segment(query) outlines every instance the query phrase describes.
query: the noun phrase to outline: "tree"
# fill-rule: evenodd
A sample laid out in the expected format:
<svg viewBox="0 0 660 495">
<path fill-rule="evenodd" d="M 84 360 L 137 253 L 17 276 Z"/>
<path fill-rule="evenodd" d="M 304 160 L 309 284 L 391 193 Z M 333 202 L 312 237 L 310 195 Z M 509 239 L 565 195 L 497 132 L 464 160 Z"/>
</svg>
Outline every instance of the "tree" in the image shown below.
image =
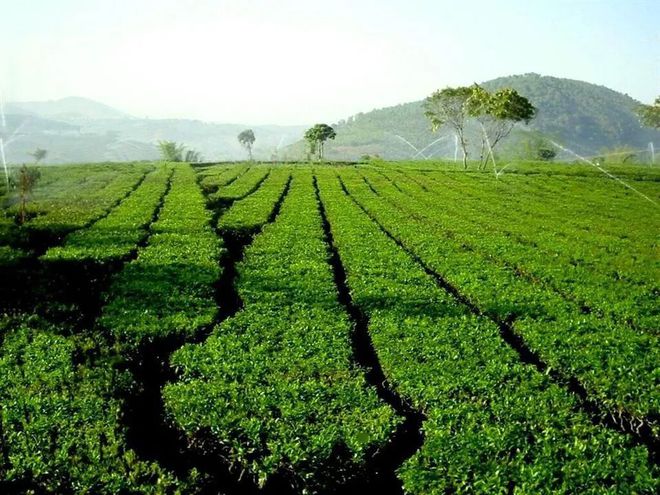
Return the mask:
<svg viewBox="0 0 660 495">
<path fill-rule="evenodd" d="M 16 174 L 16 176 L 12 179 L 13 185 L 18 191 L 19 201 L 19 223 L 24 224 L 27 219 L 27 204 L 34 188 L 41 176 L 39 170 L 35 167 L 29 167 L 25 164 L 23 164 Z"/>
<path fill-rule="evenodd" d="M 427 97 L 424 103 L 425 114 L 431 122 L 434 132 L 445 126 L 449 127 L 455 134 L 458 138 L 463 154 L 463 165 L 465 170 L 467 167 L 468 153 L 465 132 L 468 116 L 469 118 L 467 103 L 472 94 L 472 88 L 468 87 L 448 88 L 450 87 L 434 92 L 431 96 Z"/>
<path fill-rule="evenodd" d="M 186 150 L 186 146 L 183 144 L 179 144 L 173 141 L 158 141 L 158 147 L 161 154 L 162 160 L 169 162 L 182 162 L 197 163 L 201 161 L 202 157 L 200 153 L 194 150 Z"/>
<path fill-rule="evenodd" d="M 183 162 L 183 154 L 186 147 L 182 144 L 178 144 L 173 141 L 159 141 L 158 145 L 161 156 L 164 161 L 173 162 Z"/>
<path fill-rule="evenodd" d="M 183 161 L 190 163 L 200 163 L 202 160 L 202 156 L 198 151 L 192 150 L 186 150 L 185 155 Z"/>
<path fill-rule="evenodd" d="M 660 130 L 660 96 L 655 99 L 654 104 L 650 105 L 641 105 L 638 110 L 638 114 L 640 118 L 641 123 L 646 126 L 655 128 Z"/>
<path fill-rule="evenodd" d="M 31 156 L 35 159 L 35 163 L 37 164 L 47 156 L 47 150 L 39 148 L 37 148 L 34 152 L 28 153 Z"/>
<path fill-rule="evenodd" d="M 495 172 L 497 176 L 493 151 L 498 144 L 508 136 L 516 124 L 520 122 L 528 123 L 536 114 L 536 109 L 529 100 L 511 88 L 504 88 L 492 93 L 487 91 L 476 83 L 471 89 L 471 94 L 466 103 L 467 111 L 470 117 L 474 117 L 479 123 L 482 131 L 482 141 L 480 159 L 480 168 L 484 169 L 491 158 Z"/>
<path fill-rule="evenodd" d="M 336 133 L 332 127 L 326 124 L 317 124 L 306 131 L 304 137 L 310 145 L 310 154 L 316 154 L 319 160 L 323 159 L 325 141 L 329 139 L 335 139 Z"/>
<path fill-rule="evenodd" d="M 238 140 L 241 145 L 248 151 L 249 161 L 253 160 L 252 152 L 252 148 L 254 143 L 256 139 L 253 130 L 248 129 L 241 132 L 238 136 Z"/>
</svg>

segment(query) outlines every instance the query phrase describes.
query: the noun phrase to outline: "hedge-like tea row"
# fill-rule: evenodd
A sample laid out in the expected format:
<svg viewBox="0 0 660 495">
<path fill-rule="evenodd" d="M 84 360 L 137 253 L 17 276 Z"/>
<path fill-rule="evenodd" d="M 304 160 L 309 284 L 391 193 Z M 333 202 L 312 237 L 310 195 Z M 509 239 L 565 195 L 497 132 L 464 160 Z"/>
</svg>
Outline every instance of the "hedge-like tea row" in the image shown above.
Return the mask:
<svg viewBox="0 0 660 495">
<path fill-rule="evenodd" d="M 369 330 L 385 375 L 400 394 L 426 413 L 428 418 L 424 425 L 425 441 L 421 449 L 399 469 L 399 475 L 409 493 L 555 493 L 653 493 L 656 485 L 645 448 L 629 446 L 627 437 L 594 425 L 586 415 L 578 412 L 574 398 L 531 366 L 521 364 L 518 355 L 500 339 L 497 326 L 484 318 L 475 316 L 436 285 L 433 280 L 344 194 L 332 171 L 318 173 L 321 195 L 339 254 L 347 273 L 347 280 L 354 302 L 369 316 Z"/>
<path fill-rule="evenodd" d="M 291 174 L 291 169 L 278 168 L 273 170 L 257 191 L 243 199 L 236 202 L 225 212 L 219 217 L 218 226 L 221 230 L 247 232 L 255 230 L 267 222 L 274 206 L 282 196 Z"/>
<path fill-rule="evenodd" d="M 514 318 L 512 326 L 549 366 L 578 379 L 592 398 L 602 403 L 610 414 L 617 416 L 622 412 L 644 421 L 657 430 L 658 426 L 651 418 L 658 415 L 660 408 L 660 389 L 657 382 L 660 347 L 655 337 L 600 318 L 592 314 L 583 314 L 578 307 L 550 290 L 522 279 L 513 272 L 497 266 L 474 250 L 466 250 L 460 238 L 443 237 L 439 225 L 424 220 L 422 216 L 435 216 L 426 205 L 417 208 L 415 215 L 394 206 L 372 192 L 358 175 L 346 173 L 343 177 L 344 183 L 359 202 L 387 229 L 480 308 L 501 320 Z M 461 220 L 456 218 L 455 224 L 460 226 Z"/>
<path fill-rule="evenodd" d="M 26 226 L 31 229 L 61 232 L 83 227 L 104 214 L 125 196 L 130 193 L 149 171 L 153 169 L 153 165 L 145 164 L 124 164 L 118 165 L 59 167 L 41 167 L 43 182 L 38 182 L 28 209 L 38 215 L 27 222 Z"/>
<path fill-rule="evenodd" d="M 115 399 L 116 393 L 130 383 L 130 377 L 115 371 L 111 365 L 101 362 L 91 367 L 77 364 L 75 339 L 60 336 L 46 329 L 33 329 L 24 324 L 2 336 L 0 350 L 0 481 L 16 487 L 14 493 L 32 493 L 116 494 L 121 493 L 171 493 L 176 479 L 155 464 L 139 460 L 134 452 L 125 447 L 124 429 L 121 423 L 121 403 Z"/>
<path fill-rule="evenodd" d="M 89 228 L 73 232 L 67 236 L 63 246 L 51 248 L 41 259 L 48 261 L 63 260 L 69 261 L 84 260 L 92 260 L 99 262 L 126 257 L 147 234 L 146 229 L 152 220 L 156 209 L 162 200 L 166 190 L 168 180 L 172 173 L 171 167 L 162 165 L 148 175 L 139 187 L 124 200 L 106 217 L 93 224 Z"/>
<path fill-rule="evenodd" d="M 208 198 L 210 203 L 223 203 L 230 202 L 241 199 L 254 192 L 269 174 L 271 170 L 267 167 L 261 166 L 254 166 L 241 175 L 235 180 L 225 186 L 221 186 L 216 192 L 209 195 Z"/>
<path fill-rule="evenodd" d="M 0 266 L 6 266 L 14 264 L 21 260 L 25 259 L 27 257 L 27 253 L 22 250 L 13 248 L 10 246 L 2 245 L 4 246 L 0 246 Z"/>
<path fill-rule="evenodd" d="M 590 198 L 601 198 L 603 191 L 596 193 L 584 183 L 577 199 L 572 183 L 557 183 L 548 179 L 542 185 L 550 191 L 547 197 L 537 198 L 539 186 L 521 184 L 517 177 L 504 183 L 492 181 L 485 184 L 463 177 L 439 178 L 426 182 L 427 194 L 419 186 L 397 176 L 397 185 L 411 195 L 418 209 L 434 215 L 434 220 L 442 223 L 443 232 L 454 235 L 463 242 L 532 279 L 537 279 L 561 294 L 592 310 L 639 329 L 657 334 L 660 322 L 656 299 L 657 281 L 660 277 L 660 265 L 657 261 L 656 239 L 642 234 L 654 230 L 642 224 L 654 216 L 642 198 L 626 206 L 620 205 L 609 217 L 602 205 L 590 210 Z M 378 175 L 368 173 L 369 180 L 383 185 L 378 190 L 390 196 L 398 194 L 394 187 L 383 184 Z M 571 211 L 564 211 L 563 201 L 571 205 Z M 560 186 L 573 192 L 573 197 L 561 190 Z M 641 220 L 631 218 L 634 211 Z"/>
<path fill-rule="evenodd" d="M 197 170 L 199 184 L 204 192 L 214 192 L 220 187 L 232 182 L 247 171 L 249 167 L 246 165 L 236 165 L 234 166 L 209 166 Z"/>
<path fill-rule="evenodd" d="M 189 165 L 180 165 L 175 167 L 170 189 L 166 197 L 158 219 L 152 226 L 148 245 L 138 253 L 138 258 L 128 264 L 114 278 L 108 294 L 108 303 L 102 311 L 101 324 L 115 335 L 120 345 L 131 347 L 138 345 L 144 341 L 177 335 L 190 335 L 201 326 L 210 324 L 218 311 L 214 297 L 214 285 L 220 275 L 219 260 L 221 252 L 220 242 L 210 225 L 211 214 L 205 207 L 205 200 L 195 180 L 195 173 Z"/>
<path fill-rule="evenodd" d="M 207 435 L 225 450 L 230 460 L 252 474 L 262 485 L 275 472 L 289 472 L 302 487 L 310 485 L 318 488 L 341 480 L 348 465 L 361 463 L 368 449 L 385 443 L 396 423 L 392 409 L 378 401 L 375 391 L 366 385 L 363 373 L 352 361 L 350 337 L 351 326 L 338 300 L 310 172 L 294 173 L 292 185 L 275 223 L 267 225 L 246 252 L 244 261 L 239 265 L 239 291 L 244 303 L 243 310 L 219 326 L 204 344 L 186 346 L 173 355 L 172 362 L 180 375 L 180 380 L 164 388 L 166 404 L 174 419 L 191 439 Z"/>
</svg>

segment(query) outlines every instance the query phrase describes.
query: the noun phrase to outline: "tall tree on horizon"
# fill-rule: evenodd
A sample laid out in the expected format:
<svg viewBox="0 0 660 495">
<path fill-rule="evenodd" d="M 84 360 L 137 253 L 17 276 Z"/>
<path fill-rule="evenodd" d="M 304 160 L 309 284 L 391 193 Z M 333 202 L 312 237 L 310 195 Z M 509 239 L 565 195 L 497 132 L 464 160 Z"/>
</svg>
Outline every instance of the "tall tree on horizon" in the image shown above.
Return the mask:
<svg viewBox="0 0 660 495">
<path fill-rule="evenodd" d="M 38 147 L 35 151 L 28 153 L 31 156 L 35 159 L 35 163 L 37 164 L 47 156 L 47 150 L 39 148 Z"/>
<path fill-rule="evenodd" d="M 528 123 L 536 114 L 537 110 L 528 99 L 518 93 L 514 88 L 503 88 L 492 93 L 476 84 L 471 87 L 472 93 L 466 104 L 469 117 L 475 118 L 479 123 L 482 133 L 481 138 L 480 169 L 486 168 L 489 159 L 494 160 L 493 151 L 498 144 L 511 133 L 515 125 L 521 122 Z"/>
<path fill-rule="evenodd" d="M 253 161 L 252 148 L 256 140 L 256 138 L 252 129 L 247 129 L 238 134 L 238 139 L 239 143 L 248 151 L 249 161 Z"/>
<path fill-rule="evenodd" d="M 468 109 L 467 102 L 472 94 L 472 88 L 468 87 L 464 87 L 448 88 L 436 91 L 424 100 L 424 105 L 425 115 L 429 118 L 434 132 L 445 126 L 450 128 L 458 138 L 463 154 L 463 168 L 467 169 L 468 152 L 467 145 L 467 140 L 465 135 L 466 125 L 468 118 Z"/>
<path fill-rule="evenodd" d="M 330 126 L 326 124 L 316 124 L 305 132 L 304 138 L 309 144 L 311 154 L 316 154 L 319 160 L 323 160 L 325 142 L 329 139 L 335 140 L 336 134 L 335 130 Z"/>
</svg>

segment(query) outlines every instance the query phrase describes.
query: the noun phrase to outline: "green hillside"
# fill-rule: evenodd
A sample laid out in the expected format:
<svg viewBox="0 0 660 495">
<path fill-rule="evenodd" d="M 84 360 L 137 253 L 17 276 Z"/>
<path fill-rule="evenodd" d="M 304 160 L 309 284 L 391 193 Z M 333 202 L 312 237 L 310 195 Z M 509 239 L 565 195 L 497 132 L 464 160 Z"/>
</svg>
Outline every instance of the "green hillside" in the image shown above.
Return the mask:
<svg viewBox="0 0 660 495">
<path fill-rule="evenodd" d="M 616 148 L 627 147 L 635 149 L 646 148 L 651 141 L 660 142 L 660 132 L 641 127 L 633 109 L 640 103 L 628 96 L 604 87 L 581 81 L 531 74 L 498 78 L 482 84 L 490 90 L 506 87 L 512 87 L 525 96 L 538 108 L 538 116 L 529 126 L 531 130 L 538 131 L 581 154 L 591 155 Z M 358 114 L 336 124 L 337 138 L 327 149 L 327 157 L 331 159 L 355 159 L 365 154 L 377 154 L 384 158 L 395 159 L 410 158 L 425 147 L 448 132 L 442 130 L 436 134 L 431 132 L 429 122 L 423 114 L 422 100 Z M 439 157 L 453 157 L 454 149 L 453 136 L 449 136 L 424 151 L 424 155 Z M 289 150 L 292 155 L 304 153 L 299 144 Z M 525 131 L 516 131 L 519 140 Z"/>
</svg>

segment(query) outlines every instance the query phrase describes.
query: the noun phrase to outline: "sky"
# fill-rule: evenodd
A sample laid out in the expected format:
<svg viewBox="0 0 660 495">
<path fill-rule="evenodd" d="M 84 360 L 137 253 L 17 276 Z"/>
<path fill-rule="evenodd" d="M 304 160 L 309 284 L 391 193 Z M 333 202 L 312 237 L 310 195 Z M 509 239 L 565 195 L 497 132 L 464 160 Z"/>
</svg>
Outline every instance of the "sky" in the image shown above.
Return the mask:
<svg viewBox="0 0 660 495">
<path fill-rule="evenodd" d="M 650 104 L 660 91 L 660 1 L 656 0 L 332 0 L 104 0 L 0 0 L 0 88 L 6 101 L 50 100 L 74 95 L 94 99 L 138 117 L 163 118 L 190 118 L 217 122 L 255 124 L 287 124 L 332 123 L 356 113 L 424 98 L 436 89 L 529 72 L 581 80 L 604 85 Z"/>
</svg>

